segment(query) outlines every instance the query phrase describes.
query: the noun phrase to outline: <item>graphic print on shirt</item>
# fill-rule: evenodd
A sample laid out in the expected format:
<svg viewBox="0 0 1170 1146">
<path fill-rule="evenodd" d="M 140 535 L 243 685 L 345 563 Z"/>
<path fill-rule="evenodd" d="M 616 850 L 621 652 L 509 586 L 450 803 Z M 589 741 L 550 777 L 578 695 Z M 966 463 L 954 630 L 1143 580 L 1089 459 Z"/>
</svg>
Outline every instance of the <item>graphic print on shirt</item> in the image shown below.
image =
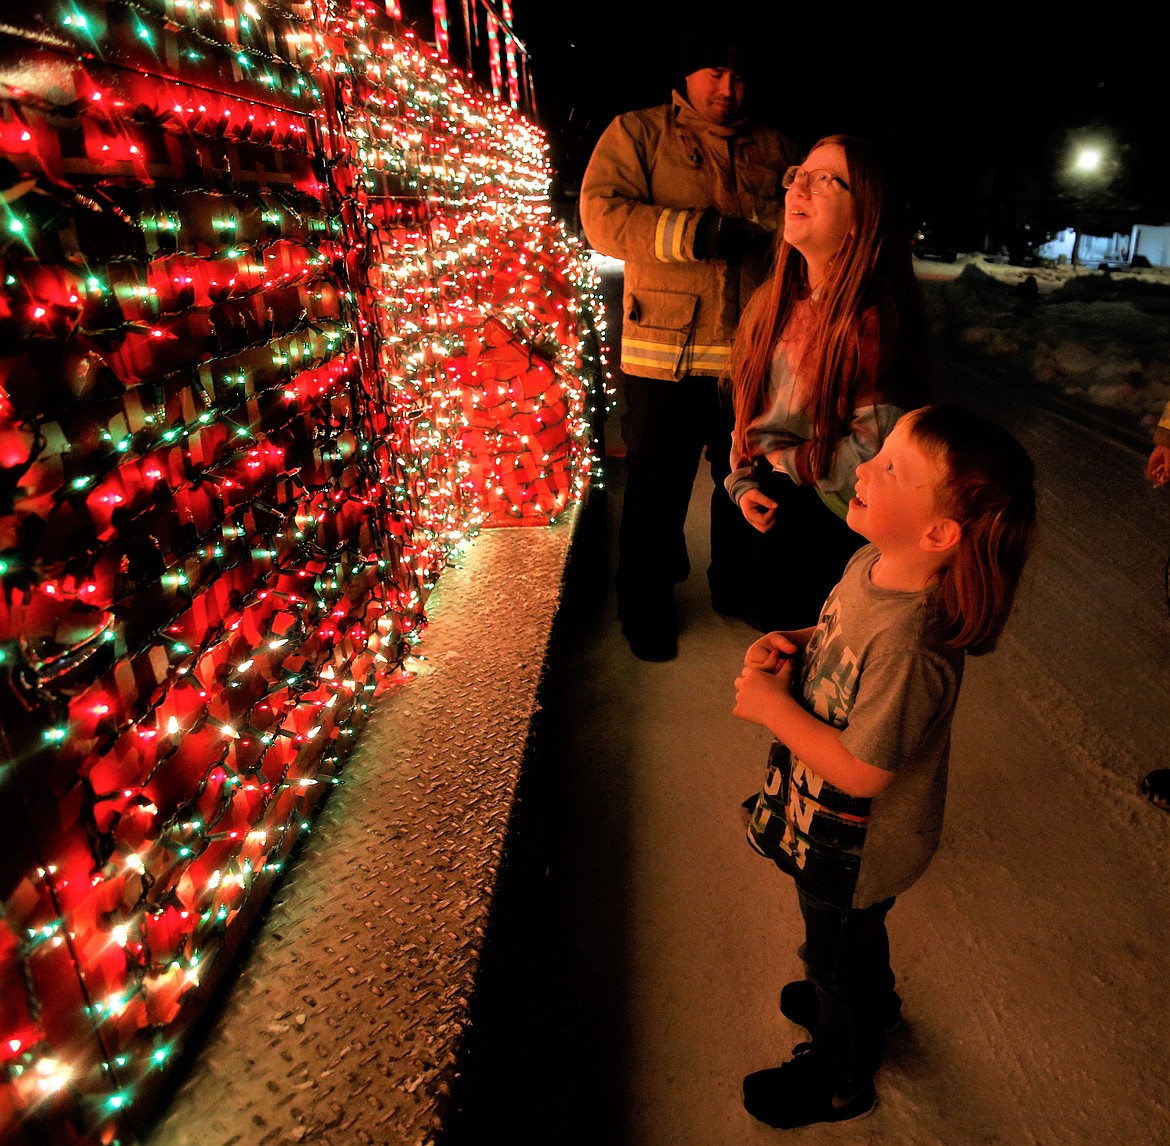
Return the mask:
<svg viewBox="0 0 1170 1146">
<path fill-rule="evenodd" d="M 846 728 L 856 693 L 858 677 L 857 657 L 848 645 L 840 626 L 840 602 L 835 592 L 823 609 L 818 627 L 813 634 L 805 651 L 805 670 L 803 675 L 804 706 L 837 729 Z"/>
<path fill-rule="evenodd" d="M 871 800 L 851 796 L 832 785 L 777 743 L 770 754 L 764 785 L 749 827 L 749 843 L 795 876 L 808 891 L 824 901 L 849 906 L 858 874 Z M 839 623 L 839 603 L 835 594 L 826 605 L 819 624 L 806 649 L 803 688 L 804 706 L 838 729 L 847 726 L 859 678 L 858 657 L 849 647 Z"/>
</svg>

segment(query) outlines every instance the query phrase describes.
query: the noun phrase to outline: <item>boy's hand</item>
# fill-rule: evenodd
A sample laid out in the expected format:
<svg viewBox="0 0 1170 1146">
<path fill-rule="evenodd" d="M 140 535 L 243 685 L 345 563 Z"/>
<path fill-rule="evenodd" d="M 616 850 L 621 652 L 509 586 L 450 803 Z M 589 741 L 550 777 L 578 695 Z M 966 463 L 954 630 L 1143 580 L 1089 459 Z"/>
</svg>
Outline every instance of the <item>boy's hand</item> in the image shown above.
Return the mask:
<svg viewBox="0 0 1170 1146">
<path fill-rule="evenodd" d="M 736 699 L 733 711 L 733 716 L 767 727 L 772 727 L 778 702 L 787 696 L 790 690 L 794 665 L 789 657 L 785 657 L 777 667 L 769 670 L 746 666 L 735 680 Z"/>
<path fill-rule="evenodd" d="M 744 660 L 745 667 L 755 668 L 768 673 L 775 673 L 798 652 L 798 646 L 781 631 L 771 632 L 756 640 L 747 650 Z"/>
</svg>

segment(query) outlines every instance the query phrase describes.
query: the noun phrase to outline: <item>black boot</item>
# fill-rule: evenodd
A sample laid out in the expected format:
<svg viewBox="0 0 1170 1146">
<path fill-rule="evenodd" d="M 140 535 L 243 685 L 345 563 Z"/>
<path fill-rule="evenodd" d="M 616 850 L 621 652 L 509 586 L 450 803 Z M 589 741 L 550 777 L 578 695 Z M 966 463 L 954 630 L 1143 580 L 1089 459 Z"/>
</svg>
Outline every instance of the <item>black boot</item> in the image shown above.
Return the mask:
<svg viewBox="0 0 1170 1146">
<path fill-rule="evenodd" d="M 652 601 L 644 600 L 634 604 L 619 605 L 619 617 L 624 635 L 634 655 L 643 661 L 658 662 L 674 659 L 678 654 L 676 613 L 672 593 L 670 597 Z"/>
</svg>

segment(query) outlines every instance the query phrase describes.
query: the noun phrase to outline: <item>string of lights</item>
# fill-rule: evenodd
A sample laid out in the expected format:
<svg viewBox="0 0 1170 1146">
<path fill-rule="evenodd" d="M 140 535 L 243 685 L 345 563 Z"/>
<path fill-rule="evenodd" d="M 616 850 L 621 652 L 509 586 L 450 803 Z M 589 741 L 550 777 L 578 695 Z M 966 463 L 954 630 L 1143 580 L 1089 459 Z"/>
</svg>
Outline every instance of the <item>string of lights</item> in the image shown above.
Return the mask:
<svg viewBox="0 0 1170 1146">
<path fill-rule="evenodd" d="M 65 6 L 54 24 L 36 11 L 8 17 L 0 41 L 0 664 L 0 1138 L 109 1143 L 129 1141 L 246 930 L 330 788 L 344 779 L 344 759 L 379 692 L 409 681 L 431 591 L 445 566 L 487 526 L 551 524 L 598 476 L 590 429 L 608 398 L 599 284 L 579 244 L 551 214 L 545 138 L 533 124 L 372 3 L 317 0 L 95 0 Z"/>
</svg>

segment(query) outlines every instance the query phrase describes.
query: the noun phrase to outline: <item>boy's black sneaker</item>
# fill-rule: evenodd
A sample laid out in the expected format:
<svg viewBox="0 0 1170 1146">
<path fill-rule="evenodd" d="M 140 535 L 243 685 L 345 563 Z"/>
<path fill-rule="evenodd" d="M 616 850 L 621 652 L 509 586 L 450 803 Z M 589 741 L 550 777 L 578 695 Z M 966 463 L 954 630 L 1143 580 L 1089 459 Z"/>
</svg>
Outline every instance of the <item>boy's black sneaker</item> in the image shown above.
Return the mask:
<svg viewBox="0 0 1170 1146">
<path fill-rule="evenodd" d="M 776 1128 L 790 1129 L 822 1122 L 841 1122 L 860 1117 L 872 1111 L 876 1105 L 876 1093 L 872 1079 L 850 1089 L 850 1093 L 839 1093 L 835 1082 L 827 1076 L 810 1043 L 803 1043 L 794 1048 L 794 1058 L 778 1067 L 761 1070 L 745 1076 L 743 1083 L 743 1104 L 748 1113 L 759 1121 Z"/>
<path fill-rule="evenodd" d="M 808 980 L 797 980 L 787 984 L 781 989 L 779 1005 L 781 1013 L 788 1019 L 812 1033 L 816 1025 L 819 1014 L 819 1002 L 814 984 Z M 901 1013 L 901 997 L 895 992 L 891 992 L 883 1017 L 882 1028 L 885 1033 L 890 1033 L 899 1025 Z"/>
</svg>

